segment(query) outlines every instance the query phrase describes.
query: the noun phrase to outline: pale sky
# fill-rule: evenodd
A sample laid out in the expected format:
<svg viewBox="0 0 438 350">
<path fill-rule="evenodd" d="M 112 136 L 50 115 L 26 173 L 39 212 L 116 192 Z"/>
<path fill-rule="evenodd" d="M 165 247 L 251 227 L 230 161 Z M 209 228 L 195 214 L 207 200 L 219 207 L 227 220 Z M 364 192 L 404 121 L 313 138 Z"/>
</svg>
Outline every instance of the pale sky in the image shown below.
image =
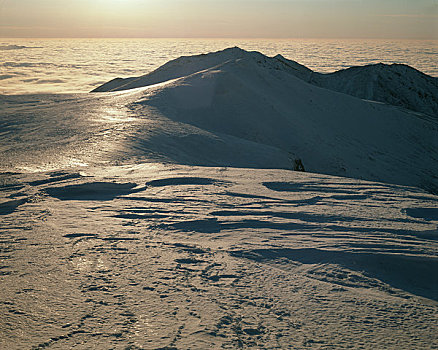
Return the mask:
<svg viewBox="0 0 438 350">
<path fill-rule="evenodd" d="M 438 0 L 0 0 L 0 37 L 166 37 L 273 38 L 383 38 L 406 39 L 438 39 Z"/>
</svg>

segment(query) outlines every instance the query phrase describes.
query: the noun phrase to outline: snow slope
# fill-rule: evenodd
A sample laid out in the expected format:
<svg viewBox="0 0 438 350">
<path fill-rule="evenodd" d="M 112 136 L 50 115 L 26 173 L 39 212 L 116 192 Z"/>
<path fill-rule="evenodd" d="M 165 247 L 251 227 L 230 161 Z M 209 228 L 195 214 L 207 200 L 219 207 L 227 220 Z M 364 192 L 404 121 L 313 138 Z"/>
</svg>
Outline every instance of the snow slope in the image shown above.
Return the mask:
<svg viewBox="0 0 438 350">
<path fill-rule="evenodd" d="M 255 52 L 250 53 L 235 47 L 212 53 L 193 56 L 183 56 L 167 63 L 150 73 L 140 77 L 123 78 L 116 78 L 96 88 L 91 92 L 97 92 L 118 91 L 147 86 L 186 76 L 223 63 L 229 60 L 234 60 L 249 55 L 252 57 L 264 57 L 262 54 Z"/>
<path fill-rule="evenodd" d="M 191 165 L 294 169 L 294 161 L 300 158 L 306 171 L 421 187 L 432 192 L 437 192 L 438 148 L 437 124 L 434 120 L 427 121 L 408 111 L 359 99 L 310 85 L 295 77 L 278 71 L 273 75 L 250 60 L 240 59 L 178 79 L 153 86 L 114 93 L 82 95 L 3 97 L 8 132 L 2 135 L 2 148 L 0 162 L 5 170 L 19 166 L 26 169 L 28 164 L 45 163 L 40 169 L 49 169 L 77 164 L 127 163 L 147 161 L 161 161 Z M 18 144 L 10 141 L 12 137 L 20 137 L 24 142 Z M 15 106 L 21 104 L 19 112 Z"/>
<path fill-rule="evenodd" d="M 309 81 L 313 84 L 361 98 L 371 100 L 378 101 L 420 112 L 438 119 L 438 78 L 432 77 L 422 73 L 409 66 L 400 64 L 392 64 L 390 65 L 380 64 L 358 67 L 354 67 L 328 74 L 313 74 Z"/>
</svg>

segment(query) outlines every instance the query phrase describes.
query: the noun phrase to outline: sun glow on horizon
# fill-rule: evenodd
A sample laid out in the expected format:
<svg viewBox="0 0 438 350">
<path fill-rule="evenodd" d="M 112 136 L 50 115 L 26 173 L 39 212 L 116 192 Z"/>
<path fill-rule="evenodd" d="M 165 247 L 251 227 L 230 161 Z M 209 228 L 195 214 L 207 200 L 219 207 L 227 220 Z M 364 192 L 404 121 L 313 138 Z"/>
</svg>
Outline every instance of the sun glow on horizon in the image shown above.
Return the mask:
<svg viewBox="0 0 438 350">
<path fill-rule="evenodd" d="M 205 0 L 77 0 L 73 2 L 65 0 L 0 0 L 0 37 L 199 37 L 308 38 L 381 38 L 438 39 L 438 4 L 433 0 L 402 1 L 398 0 L 310 0 L 306 1 L 290 0 L 225 0 L 219 1 Z"/>
</svg>

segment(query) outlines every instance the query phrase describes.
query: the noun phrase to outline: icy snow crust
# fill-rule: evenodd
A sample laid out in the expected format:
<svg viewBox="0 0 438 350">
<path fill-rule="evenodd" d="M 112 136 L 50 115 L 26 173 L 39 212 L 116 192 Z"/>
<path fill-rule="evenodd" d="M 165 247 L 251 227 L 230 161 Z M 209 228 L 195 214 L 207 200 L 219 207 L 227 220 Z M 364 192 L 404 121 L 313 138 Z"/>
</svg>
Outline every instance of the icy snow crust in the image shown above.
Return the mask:
<svg viewBox="0 0 438 350">
<path fill-rule="evenodd" d="M 0 96 L 0 349 L 44 348 L 65 349 L 206 349 L 210 348 L 291 349 L 432 349 L 438 347 L 438 196 L 433 194 L 438 187 L 438 123 L 433 116 L 368 101 L 304 82 L 308 69 L 294 64 L 295 75 L 279 61 L 275 63 L 260 54 L 233 49 L 215 54 L 181 59 L 146 78 L 147 87 L 97 94 Z M 296 159 L 301 159 L 307 172 L 292 171 Z"/>
<path fill-rule="evenodd" d="M 209 348 L 290 349 L 362 348 L 367 349 L 432 349 L 438 346 L 436 327 L 438 319 L 438 197 L 413 188 L 294 171 L 182 166 L 153 163 L 131 166 L 89 168 L 75 172 L 71 171 L 0 175 L 2 184 L 0 214 L 2 218 L 0 287 L 0 347 L 6 349 L 41 348 L 114 349 L 205 349 Z"/>
</svg>

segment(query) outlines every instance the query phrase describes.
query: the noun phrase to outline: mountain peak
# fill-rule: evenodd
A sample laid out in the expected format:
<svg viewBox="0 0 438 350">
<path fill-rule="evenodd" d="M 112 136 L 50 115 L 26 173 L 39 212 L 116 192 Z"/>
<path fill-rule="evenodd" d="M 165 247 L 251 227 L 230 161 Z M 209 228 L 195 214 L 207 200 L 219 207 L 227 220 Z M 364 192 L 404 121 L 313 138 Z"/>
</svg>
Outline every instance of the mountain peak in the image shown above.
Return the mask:
<svg viewBox="0 0 438 350">
<path fill-rule="evenodd" d="M 432 116 L 438 117 L 438 78 L 431 77 L 409 66 L 397 63 L 391 64 L 380 63 L 353 67 L 327 74 L 315 72 L 305 66 L 286 58 L 279 54 L 273 57 L 269 57 L 259 52 L 253 51 L 248 51 L 236 46 L 210 53 L 191 56 L 183 56 L 168 62 L 154 71 L 139 77 L 121 78 L 114 79 L 96 88 L 91 92 L 104 92 L 126 90 L 140 87 L 144 87 L 187 76 L 215 67 L 219 67 L 231 61 L 246 60 L 270 75 L 276 75 L 286 73 L 316 86 L 354 96 L 358 98 L 377 101 L 401 107 Z"/>
<path fill-rule="evenodd" d="M 134 88 L 143 87 L 159 83 L 189 75 L 224 63 L 230 60 L 240 59 L 246 57 L 251 57 L 255 55 L 264 56 L 260 53 L 256 52 L 248 52 L 236 46 L 209 53 L 190 56 L 182 56 L 176 59 L 170 61 L 153 71 L 140 77 L 132 77 L 123 79 L 119 78 L 114 79 L 96 88 L 91 92 L 104 92 L 125 90 Z"/>
</svg>

